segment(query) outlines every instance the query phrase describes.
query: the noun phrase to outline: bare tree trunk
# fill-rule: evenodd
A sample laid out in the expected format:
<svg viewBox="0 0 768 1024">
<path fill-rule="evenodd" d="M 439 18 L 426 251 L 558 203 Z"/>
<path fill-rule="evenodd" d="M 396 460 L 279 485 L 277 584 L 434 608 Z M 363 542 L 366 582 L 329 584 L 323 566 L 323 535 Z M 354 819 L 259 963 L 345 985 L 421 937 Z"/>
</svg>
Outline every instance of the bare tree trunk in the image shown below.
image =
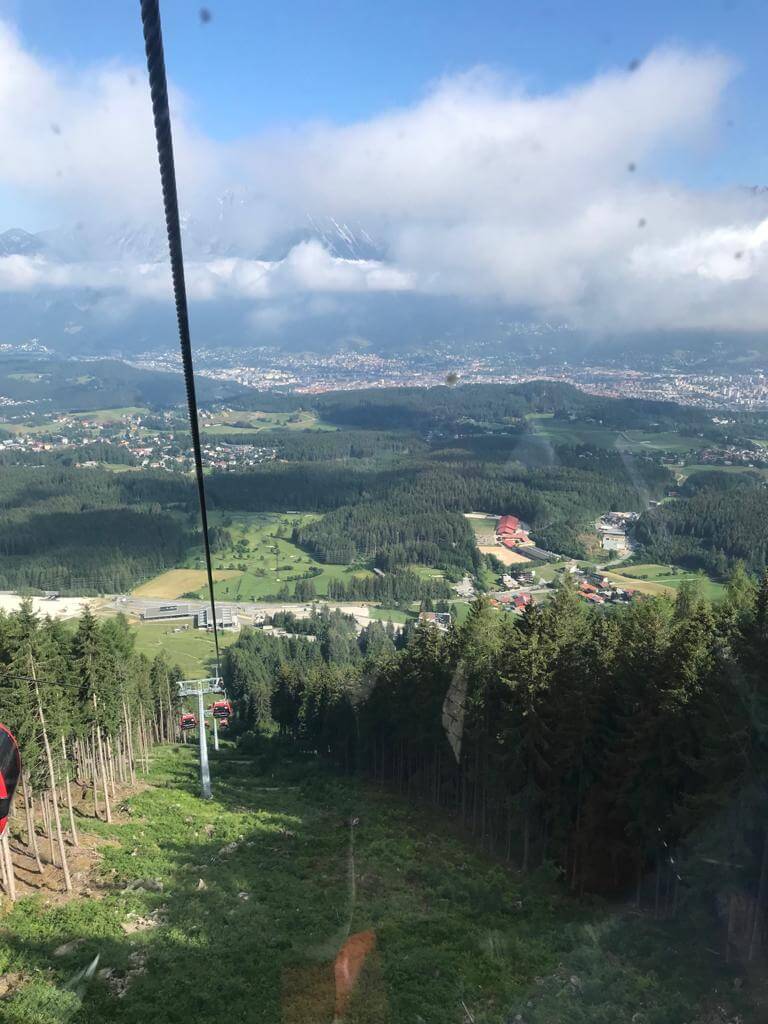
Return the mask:
<svg viewBox="0 0 768 1024">
<path fill-rule="evenodd" d="M 107 734 L 105 742 L 107 755 L 108 771 L 111 794 L 113 800 L 116 796 L 116 789 L 114 769 L 114 759 L 111 739 Z"/>
<path fill-rule="evenodd" d="M 71 838 L 73 846 L 78 846 L 78 836 L 75 821 L 69 773 L 65 767 L 64 773 L 68 811 L 69 817 Z M 66 741 L 62 735 L 62 747 L 65 763 L 66 765 L 67 756 Z"/>
<path fill-rule="evenodd" d="M 32 800 L 29 791 L 29 786 L 26 772 L 22 772 L 22 777 L 23 797 L 25 808 L 28 838 L 28 845 L 33 851 L 36 863 L 38 873 L 42 874 L 43 870 L 42 863 L 40 857 L 34 823 L 34 814 Z"/>
<path fill-rule="evenodd" d="M 98 819 L 99 815 L 98 786 L 98 772 L 95 757 L 89 757 L 89 772 L 91 776 L 93 785 L 94 813 L 94 817 Z M 92 732 L 91 749 L 95 752 L 96 744 L 95 736 L 96 732 L 96 728 L 94 724 Z"/>
<path fill-rule="evenodd" d="M 135 758 L 133 747 L 133 735 L 129 716 L 125 699 L 122 700 L 123 710 L 127 743 L 127 751 L 131 785 L 136 786 Z"/>
<path fill-rule="evenodd" d="M 40 793 L 40 801 L 42 813 L 44 834 L 49 846 L 48 857 L 51 864 L 55 863 L 54 858 L 52 830 L 50 819 L 47 797 L 47 790 Z"/>
<path fill-rule="evenodd" d="M 172 702 L 170 683 L 166 671 L 167 703 L 167 731 L 166 742 L 172 742 L 173 715 Z"/>
<path fill-rule="evenodd" d="M 149 748 L 145 718 L 143 708 L 140 709 L 140 733 L 143 757 L 142 756 L 143 766 L 143 774 L 147 774 L 149 770 Z"/>
<path fill-rule="evenodd" d="M 36 698 L 48 769 L 51 791 L 52 810 L 56 829 L 57 838 L 66 891 L 72 892 L 72 884 L 67 861 L 57 799 L 56 782 L 52 755 L 46 727 L 42 704 L 34 669 L 34 660 L 30 658 Z M 53 841 L 51 837 L 51 846 Z"/>
<path fill-rule="evenodd" d="M 85 777 L 84 760 L 82 745 L 79 739 L 74 740 L 75 764 L 75 783 L 80 784 L 81 780 Z"/>
<path fill-rule="evenodd" d="M 112 815 L 109 796 L 107 774 L 103 745 L 97 716 L 95 731 L 100 769 L 106 812 L 106 822 L 112 824 Z M 97 704 L 95 692 L 92 696 L 94 709 L 95 713 L 97 710 Z"/>
<path fill-rule="evenodd" d="M 11 883 L 9 882 L 6 862 L 5 857 L 5 836 L 0 837 L 0 882 L 2 885 L 3 890 L 10 898 L 10 887 Z"/>
<path fill-rule="evenodd" d="M 5 874 L 7 879 L 6 886 L 6 891 L 11 901 L 15 903 L 16 897 L 16 890 L 13 864 L 10 850 L 8 829 L 6 826 L 6 830 L 2 837 L 2 851 L 5 868 Z"/>
</svg>

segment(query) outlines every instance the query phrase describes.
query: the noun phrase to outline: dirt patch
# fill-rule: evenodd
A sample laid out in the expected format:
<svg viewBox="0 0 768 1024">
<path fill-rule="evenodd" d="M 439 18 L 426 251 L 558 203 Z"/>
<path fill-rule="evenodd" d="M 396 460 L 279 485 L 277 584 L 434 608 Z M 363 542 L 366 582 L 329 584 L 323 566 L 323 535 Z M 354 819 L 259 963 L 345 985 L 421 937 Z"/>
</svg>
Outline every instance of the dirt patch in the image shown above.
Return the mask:
<svg viewBox="0 0 768 1024">
<path fill-rule="evenodd" d="M 78 846 L 71 845 L 66 811 L 62 809 L 62 825 L 65 836 L 65 849 L 73 890 L 69 895 L 66 891 L 57 842 L 42 834 L 40 820 L 36 824 L 36 838 L 42 864 L 42 873 L 38 870 L 33 851 L 26 843 L 26 824 L 23 812 L 17 811 L 11 825 L 10 851 L 13 864 L 17 898 L 32 895 L 45 895 L 46 901 L 58 904 L 74 897 L 102 898 L 111 886 L 98 876 L 97 868 L 101 861 L 103 848 L 119 845 L 116 839 L 107 838 L 85 831 L 89 819 L 93 820 L 92 789 L 78 785 L 74 787 L 73 800 L 78 828 Z M 113 802 L 113 825 L 119 825 L 132 820 L 125 800 L 148 788 L 146 783 L 139 781 L 135 787 L 117 789 Z"/>
<path fill-rule="evenodd" d="M 531 559 L 517 552 L 500 545 L 479 545 L 479 550 L 484 554 L 490 554 L 494 556 L 505 565 L 522 564 L 531 564 Z"/>
<path fill-rule="evenodd" d="M 26 982 L 27 978 L 23 973 L 17 972 L 15 973 L 7 973 L 0 976 L 0 1000 L 11 995 Z"/>
</svg>

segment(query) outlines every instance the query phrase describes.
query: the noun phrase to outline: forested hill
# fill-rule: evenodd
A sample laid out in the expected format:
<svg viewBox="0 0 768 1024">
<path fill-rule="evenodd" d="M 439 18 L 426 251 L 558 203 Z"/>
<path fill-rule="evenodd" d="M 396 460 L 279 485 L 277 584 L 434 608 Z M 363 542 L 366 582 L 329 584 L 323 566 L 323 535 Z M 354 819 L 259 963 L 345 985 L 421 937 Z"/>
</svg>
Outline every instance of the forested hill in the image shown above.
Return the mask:
<svg viewBox="0 0 768 1024">
<path fill-rule="evenodd" d="M 526 429 L 524 417 L 533 413 L 549 413 L 560 419 L 586 420 L 617 429 L 676 430 L 705 433 L 714 437 L 735 433 L 764 436 L 768 423 L 763 413 L 743 414 L 734 418 L 734 424 L 714 424 L 712 413 L 708 409 L 679 405 L 673 402 L 641 399 L 614 399 L 588 394 L 567 383 L 539 380 L 513 385 L 491 384 L 472 384 L 426 388 L 389 388 L 325 393 L 314 397 L 312 407 L 328 422 L 348 426 L 383 429 L 399 426 L 420 431 L 462 429 Z"/>
<path fill-rule="evenodd" d="M 26 406 L 27 411 L 37 413 L 71 412 L 137 406 L 168 407 L 185 402 L 184 380 L 181 374 L 138 368 L 117 359 L 66 360 L 48 356 L 27 356 L 0 354 L 0 395 Z M 201 376 L 196 385 L 200 402 L 228 401 L 243 393 L 241 385 L 218 382 Z"/>
<path fill-rule="evenodd" d="M 356 640 L 341 618 L 319 620 L 320 643 L 280 640 L 248 630 L 225 655 L 225 679 L 252 729 L 276 726 L 285 737 L 346 769 L 358 768 L 414 797 L 431 802 L 473 834 L 492 852 L 526 871 L 554 862 L 570 889 L 619 893 L 664 918 L 684 916 L 717 933 L 725 955 L 750 956 L 768 937 L 768 890 L 759 882 L 768 847 L 764 789 L 768 762 L 768 715 L 764 668 L 768 654 L 768 576 L 760 589 L 742 573 L 735 574 L 723 603 L 715 608 L 684 587 L 674 603 L 660 598 L 618 609 L 607 616 L 585 606 L 567 583 L 550 604 L 531 608 L 519 619 L 500 615 L 478 600 L 465 624 L 445 634 L 421 625 L 403 642 L 373 624 Z"/>
<path fill-rule="evenodd" d="M 723 576 L 736 561 L 740 560 L 753 572 L 758 573 L 768 561 L 768 492 L 762 479 L 756 474 L 731 475 L 725 472 L 708 472 L 691 475 L 681 490 L 681 499 L 650 510 L 640 519 L 636 535 L 654 561 L 673 562 L 695 569 L 703 569 L 712 575 Z"/>
</svg>

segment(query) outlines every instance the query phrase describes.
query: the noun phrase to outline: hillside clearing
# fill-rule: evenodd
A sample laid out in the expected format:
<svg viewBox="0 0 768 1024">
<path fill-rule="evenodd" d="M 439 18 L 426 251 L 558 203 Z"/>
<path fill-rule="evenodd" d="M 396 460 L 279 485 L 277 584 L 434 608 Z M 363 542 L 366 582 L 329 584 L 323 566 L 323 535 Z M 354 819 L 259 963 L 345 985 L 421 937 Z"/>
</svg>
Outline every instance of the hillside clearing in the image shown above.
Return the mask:
<svg viewBox="0 0 768 1024">
<path fill-rule="evenodd" d="M 83 828 L 110 840 L 96 873 L 103 899 L 76 899 L 52 908 L 41 896 L 23 900 L 5 917 L 0 940 L 0 964 L 13 989 L 2 1018 L 12 1024 L 103 1024 L 185 1024 L 200 1020 L 208 1024 L 329 1024 L 335 1012 L 334 959 L 350 935 L 366 937 L 368 953 L 344 1014 L 345 1024 L 464 1024 L 498 1024 L 520 1018 L 532 1024 L 571 1024 L 595 1020 L 673 1024 L 700 1019 L 695 1009 L 710 988 L 733 992 L 732 972 L 704 950 L 706 939 L 599 905 L 579 907 L 551 879 L 515 874 L 457 837 L 441 817 L 357 780 L 338 777 L 291 752 L 280 758 L 273 742 L 261 741 L 256 757 L 227 751 L 211 756 L 215 798 L 206 804 L 198 799 L 194 748 L 169 746 L 156 752 L 150 787 L 128 799 L 126 821 L 112 826 L 84 820 Z M 81 1000 L 63 986 L 98 954 L 100 969 Z M 158 891 L 127 887 L 149 877 Z"/>
<path fill-rule="evenodd" d="M 161 653 L 165 653 L 170 664 L 180 666 L 186 678 L 203 678 L 211 675 L 214 669 L 215 653 L 215 645 L 213 635 L 204 630 L 184 629 L 189 620 L 173 622 L 141 622 L 133 624 L 136 634 L 136 651 L 152 659 Z M 238 633 L 229 631 L 220 631 L 219 636 L 220 649 L 224 649 L 236 640 Z"/>
</svg>

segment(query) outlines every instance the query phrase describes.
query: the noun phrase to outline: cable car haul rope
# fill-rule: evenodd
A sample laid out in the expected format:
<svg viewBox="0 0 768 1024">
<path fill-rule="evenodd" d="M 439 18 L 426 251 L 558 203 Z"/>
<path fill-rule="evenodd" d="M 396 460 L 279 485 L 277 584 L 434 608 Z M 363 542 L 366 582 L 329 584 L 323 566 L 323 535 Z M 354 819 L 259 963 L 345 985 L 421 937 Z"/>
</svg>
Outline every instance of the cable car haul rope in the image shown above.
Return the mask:
<svg viewBox="0 0 768 1024">
<path fill-rule="evenodd" d="M 216 676 L 221 678 L 220 658 L 204 479 L 202 463 L 197 405 L 190 335 L 176 180 L 164 53 L 158 0 L 141 0 L 141 13 L 146 53 L 169 248 L 174 293 L 191 431 L 213 626 L 216 660 Z"/>
</svg>

